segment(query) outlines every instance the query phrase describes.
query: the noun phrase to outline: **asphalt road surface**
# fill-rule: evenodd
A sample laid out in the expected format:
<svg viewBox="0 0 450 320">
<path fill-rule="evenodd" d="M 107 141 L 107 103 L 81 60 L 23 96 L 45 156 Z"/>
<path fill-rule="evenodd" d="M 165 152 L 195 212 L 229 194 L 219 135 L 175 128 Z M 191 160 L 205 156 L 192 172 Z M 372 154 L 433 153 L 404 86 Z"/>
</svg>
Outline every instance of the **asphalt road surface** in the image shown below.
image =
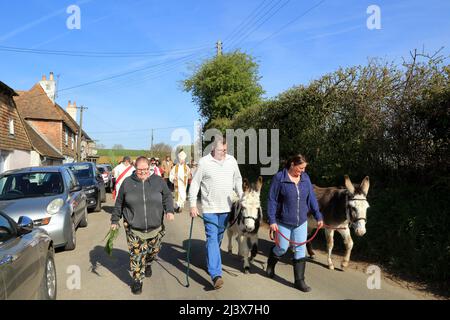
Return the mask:
<svg viewBox="0 0 450 320">
<path fill-rule="evenodd" d="M 79 228 L 77 232 L 77 248 L 72 251 L 57 251 L 56 258 L 58 299 L 93 299 L 97 300 L 120 299 L 195 299 L 214 300 L 229 299 L 262 300 L 273 299 L 277 300 L 340 299 L 427 299 L 417 292 L 381 278 L 381 285 L 379 289 L 368 289 L 368 280 L 370 275 L 361 270 L 350 268 L 344 272 L 337 270 L 328 270 L 324 252 L 316 250 L 316 260 L 307 263 L 306 282 L 314 289 L 309 293 L 302 293 L 293 287 L 293 271 L 289 256 L 284 257 L 276 266 L 276 275 L 274 279 L 267 278 L 264 271 L 267 260 L 267 253 L 272 244 L 268 236 L 267 227 L 263 226 L 260 231 L 258 254 L 253 262 L 250 274 L 245 274 L 241 271 L 243 262 L 237 255 L 237 243 L 234 242 L 233 254 L 227 253 L 227 234 L 222 243 L 223 274 L 224 286 L 218 290 L 214 290 L 205 268 L 205 239 L 203 221 L 197 217 L 194 222 L 191 255 L 190 288 L 186 288 L 186 253 L 191 219 L 186 209 L 180 214 L 176 215 L 175 221 L 165 223 L 167 231 L 158 260 L 153 266 L 153 276 L 144 280 L 142 295 L 133 295 L 130 290 L 132 280 L 129 270 L 129 259 L 124 231 L 122 227 L 114 245 L 113 256 L 109 257 L 104 250 L 104 238 L 109 229 L 110 214 L 113 204 L 109 193 L 100 213 L 89 213 L 89 224 L 87 228 Z M 335 267 L 340 265 L 341 257 L 335 257 Z"/>
</svg>

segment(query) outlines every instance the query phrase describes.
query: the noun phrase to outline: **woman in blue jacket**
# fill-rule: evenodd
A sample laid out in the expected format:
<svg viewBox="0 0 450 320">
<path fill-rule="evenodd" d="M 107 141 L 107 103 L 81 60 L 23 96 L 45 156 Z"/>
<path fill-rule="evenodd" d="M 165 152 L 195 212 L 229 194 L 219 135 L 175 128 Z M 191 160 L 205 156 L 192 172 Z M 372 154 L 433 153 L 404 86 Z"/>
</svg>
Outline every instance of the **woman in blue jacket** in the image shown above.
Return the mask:
<svg viewBox="0 0 450 320">
<path fill-rule="evenodd" d="M 289 159 L 284 169 L 280 171 L 272 178 L 268 201 L 268 215 L 271 232 L 280 232 L 293 242 L 299 243 L 307 241 L 307 215 L 310 210 L 318 222 L 318 228 L 323 227 L 323 217 L 319 209 L 318 203 L 309 177 L 305 171 L 307 164 L 305 157 L 301 154 L 293 156 Z M 308 292 L 312 289 L 304 282 L 304 277 L 306 262 L 306 252 L 305 245 L 295 247 L 293 263 L 295 283 L 295 287 L 304 292 Z M 273 278 L 275 274 L 275 266 L 281 256 L 285 254 L 289 247 L 289 241 L 285 239 L 280 235 L 276 235 L 278 238 L 278 244 L 273 247 L 270 252 L 266 272 L 269 278 Z"/>
</svg>

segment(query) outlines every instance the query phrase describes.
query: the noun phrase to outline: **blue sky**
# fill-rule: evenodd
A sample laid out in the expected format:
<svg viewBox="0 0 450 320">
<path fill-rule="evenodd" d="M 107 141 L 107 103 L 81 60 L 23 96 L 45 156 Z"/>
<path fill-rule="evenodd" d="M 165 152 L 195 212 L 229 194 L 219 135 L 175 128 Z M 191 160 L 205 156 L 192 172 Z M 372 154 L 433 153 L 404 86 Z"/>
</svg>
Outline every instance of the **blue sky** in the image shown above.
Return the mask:
<svg viewBox="0 0 450 320">
<path fill-rule="evenodd" d="M 126 76 L 59 92 L 57 102 L 65 108 L 69 99 L 87 107 L 83 119 L 83 126 L 90 136 L 108 147 L 117 144 L 134 149 L 149 148 L 151 129 L 154 128 L 154 143 L 163 142 L 173 145 L 178 141 L 169 141 L 173 127 L 181 126 L 192 132 L 194 121 L 199 118 L 196 105 L 192 103 L 190 94 L 181 90 L 180 83 L 190 72 L 190 66 L 214 55 L 216 41 L 222 39 L 225 52 L 239 48 L 255 57 L 260 66 L 261 84 L 266 92 L 265 98 L 272 97 L 295 85 L 304 84 L 340 67 L 366 63 L 369 57 L 378 57 L 399 62 L 415 48 L 432 53 L 444 46 L 443 54 L 450 54 L 450 0 L 414 0 L 404 1 L 382 0 L 323 1 L 273 0 L 224 1 L 212 0 L 159 1 L 143 0 L 118 1 L 106 0 L 85 0 L 79 1 L 51 0 L 43 1 L 32 0 L 24 2 L 1 1 L 0 8 L 0 80 L 17 90 L 28 90 L 44 75 L 52 71 L 59 76 L 59 90 L 129 72 Z M 152 54 L 129 57 L 89 57 L 20 53 L 1 50 L 1 46 L 74 52 L 116 52 L 127 53 L 146 52 Z M 369 30 L 365 24 L 369 16 L 366 11 L 369 5 L 378 5 L 381 11 L 381 30 Z M 69 30 L 65 24 L 70 15 L 65 9 L 76 3 L 81 11 L 81 29 Z"/>
</svg>

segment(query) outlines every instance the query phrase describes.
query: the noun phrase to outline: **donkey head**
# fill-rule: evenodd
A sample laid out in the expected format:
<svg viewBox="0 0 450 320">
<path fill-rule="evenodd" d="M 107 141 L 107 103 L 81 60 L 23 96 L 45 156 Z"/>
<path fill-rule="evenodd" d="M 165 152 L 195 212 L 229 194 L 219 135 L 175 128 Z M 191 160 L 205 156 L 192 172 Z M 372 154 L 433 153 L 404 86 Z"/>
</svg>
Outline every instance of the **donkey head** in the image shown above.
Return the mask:
<svg viewBox="0 0 450 320">
<path fill-rule="evenodd" d="M 352 183 L 349 177 L 346 175 L 344 176 L 345 182 L 345 187 L 347 188 L 348 194 L 347 210 L 348 218 L 352 225 L 355 230 L 356 235 L 363 236 L 366 232 L 367 210 L 370 206 L 367 200 L 367 195 L 369 187 L 369 177 L 367 176 L 365 177 L 359 186 Z"/>
<path fill-rule="evenodd" d="M 262 219 L 262 212 L 260 202 L 260 193 L 262 186 L 262 177 L 260 176 L 255 184 L 250 184 L 246 177 L 243 181 L 243 190 L 244 194 L 241 201 L 241 208 L 243 223 L 247 232 L 251 232 L 255 229 L 257 225 L 257 221 L 261 221 L 259 220 Z"/>
</svg>

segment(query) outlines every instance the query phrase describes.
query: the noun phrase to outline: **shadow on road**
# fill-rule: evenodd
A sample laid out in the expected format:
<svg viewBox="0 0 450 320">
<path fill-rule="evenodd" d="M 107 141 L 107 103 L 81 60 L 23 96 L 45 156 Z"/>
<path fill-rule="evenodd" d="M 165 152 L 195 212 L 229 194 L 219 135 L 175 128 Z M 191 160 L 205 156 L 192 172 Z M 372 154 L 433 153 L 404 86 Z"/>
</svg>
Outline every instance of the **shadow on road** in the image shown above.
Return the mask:
<svg viewBox="0 0 450 320">
<path fill-rule="evenodd" d="M 97 246 L 89 252 L 91 266 L 90 271 L 96 275 L 101 276 L 96 269 L 100 266 L 107 269 L 118 278 L 123 282 L 128 285 L 132 285 L 132 278 L 129 271 L 129 262 L 130 260 L 128 252 L 123 250 L 117 249 L 112 249 L 112 257 L 108 256 L 105 251 L 103 246 Z"/>
<path fill-rule="evenodd" d="M 114 209 L 114 206 L 109 206 L 103 205 L 102 208 L 106 213 L 112 214 Z"/>
</svg>

